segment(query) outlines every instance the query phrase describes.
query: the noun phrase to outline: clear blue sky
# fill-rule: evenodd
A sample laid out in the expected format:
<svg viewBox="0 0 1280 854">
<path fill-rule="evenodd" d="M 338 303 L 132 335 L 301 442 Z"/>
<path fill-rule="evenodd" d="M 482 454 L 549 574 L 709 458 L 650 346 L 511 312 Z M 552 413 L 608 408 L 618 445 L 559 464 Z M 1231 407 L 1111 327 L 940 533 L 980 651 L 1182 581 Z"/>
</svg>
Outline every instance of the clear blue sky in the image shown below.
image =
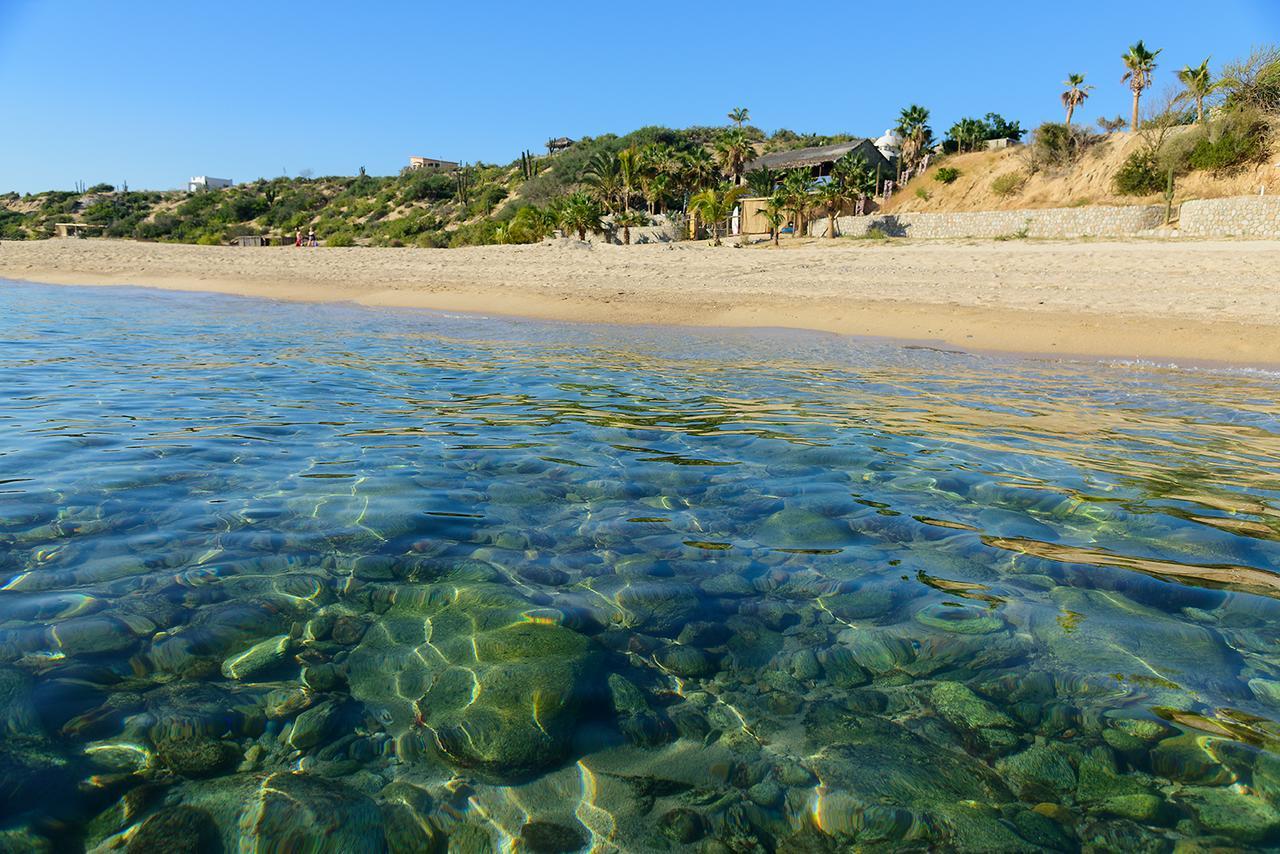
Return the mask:
<svg viewBox="0 0 1280 854">
<path fill-rule="evenodd" d="M 1161 0 L 1155 3 L 964 0 L 868 3 L 826 2 L 647 2 L 630 8 L 612 2 L 325 2 L 234 4 L 136 0 L 0 0 L 0 190 L 70 189 L 78 179 L 156 189 L 178 187 L 193 173 L 245 180 L 310 169 L 316 174 L 393 174 L 414 154 L 472 161 L 507 162 L 551 137 L 623 132 L 648 124 L 719 124 L 732 106 L 745 105 L 761 128 L 879 135 L 909 101 L 929 106 L 937 133 L 962 116 L 999 112 L 1028 126 L 1059 117 L 1060 83 L 1068 72 L 1083 71 L 1098 88 L 1082 113 L 1084 121 L 1127 111 L 1119 54 L 1138 37 L 1163 50 L 1155 90 L 1171 83 L 1174 69 L 1212 55 L 1215 63 L 1247 52 L 1252 44 L 1280 41 L 1280 3 L 1275 0 Z"/>
</svg>

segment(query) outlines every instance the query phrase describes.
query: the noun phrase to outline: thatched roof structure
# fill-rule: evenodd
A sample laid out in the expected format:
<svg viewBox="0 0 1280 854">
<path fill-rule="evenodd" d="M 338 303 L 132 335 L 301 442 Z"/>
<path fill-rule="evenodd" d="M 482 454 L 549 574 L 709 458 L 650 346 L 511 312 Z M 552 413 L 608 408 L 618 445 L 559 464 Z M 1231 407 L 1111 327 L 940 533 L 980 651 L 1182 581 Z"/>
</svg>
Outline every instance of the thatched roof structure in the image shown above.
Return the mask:
<svg viewBox="0 0 1280 854">
<path fill-rule="evenodd" d="M 833 163 L 853 150 L 862 154 L 873 169 L 880 163 L 887 166 L 888 162 L 870 139 L 859 139 L 837 144 L 770 153 L 760 156 L 746 165 L 744 172 L 748 173 L 757 169 L 766 168 L 775 171 L 782 171 L 801 168 L 811 168 Z"/>
</svg>

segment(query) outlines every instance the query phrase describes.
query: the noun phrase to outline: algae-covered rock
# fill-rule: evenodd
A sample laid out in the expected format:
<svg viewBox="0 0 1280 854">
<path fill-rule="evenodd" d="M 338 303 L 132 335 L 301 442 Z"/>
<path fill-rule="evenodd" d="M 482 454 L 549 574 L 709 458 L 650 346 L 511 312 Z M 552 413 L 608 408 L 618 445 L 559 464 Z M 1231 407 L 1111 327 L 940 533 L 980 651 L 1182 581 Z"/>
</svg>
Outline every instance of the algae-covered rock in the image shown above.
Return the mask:
<svg viewBox="0 0 1280 854">
<path fill-rule="evenodd" d="M 1280 836 L 1280 812 L 1260 798 L 1239 792 L 1231 788 L 1201 788 L 1186 788 L 1181 794 L 1181 800 L 1192 809 L 1201 825 L 1208 831 L 1225 835 L 1237 841 L 1252 844 L 1262 844 L 1276 841 Z"/>
<path fill-rule="evenodd" d="M 1017 754 L 1001 758 L 996 763 L 996 769 L 1024 801 L 1059 801 L 1064 794 L 1075 790 L 1077 781 L 1076 773 L 1067 757 L 1061 751 L 1049 746 L 1036 744 Z"/>
<path fill-rule="evenodd" d="M 519 838 L 520 850 L 527 851 L 531 854 L 571 854 L 587 847 L 589 839 L 586 829 L 576 823 L 572 825 L 548 821 L 534 820 L 525 823 L 521 828 Z"/>
<path fill-rule="evenodd" d="M 1151 794 L 1133 793 L 1135 794 L 1117 795 L 1100 800 L 1091 808 L 1099 814 L 1115 816 L 1132 820 L 1144 824 L 1155 824 L 1160 817 L 1164 803 L 1158 796 Z"/>
<path fill-rule="evenodd" d="M 0 667 L 0 735 L 14 737 L 42 737 L 43 728 L 31 696 L 32 688 L 32 680 L 24 672 Z"/>
<path fill-rule="evenodd" d="M 979 697 L 964 684 L 957 682 L 939 682 L 933 688 L 930 695 L 933 706 L 941 716 L 957 727 L 970 730 L 989 727 L 1014 727 L 1014 721 L 987 701 Z"/>
<path fill-rule="evenodd" d="M 1235 780 L 1235 775 L 1208 749 L 1214 740 L 1189 733 L 1175 737 L 1164 739 L 1150 753 L 1151 768 L 1154 773 L 1175 781 L 1212 786 L 1228 784 Z"/>
<path fill-rule="evenodd" d="M 638 745 L 655 746 L 669 741 L 674 732 L 674 727 L 666 715 L 653 709 L 639 688 L 620 674 L 614 673 L 608 677 L 607 683 L 619 730 L 631 742 Z"/>
<path fill-rule="evenodd" d="M 289 635 L 282 634 L 257 643 L 245 650 L 229 657 L 223 662 L 221 669 L 222 675 L 229 679 L 250 681 L 286 661 L 292 641 Z"/>
<path fill-rule="evenodd" d="M 382 854 L 386 847 L 379 809 L 371 799 L 338 781 L 291 773 L 239 774 L 186 785 L 180 791 L 181 805 L 207 814 L 216 826 L 224 850 L 255 854 L 271 854 L 284 851 L 318 853 L 332 851 L 354 854 Z"/>
<path fill-rule="evenodd" d="M 172 737 L 159 740 L 155 745 L 155 753 L 161 765 L 179 774 L 189 777 L 206 777 L 225 769 L 239 759 L 237 753 L 232 746 L 220 740 L 201 735 L 193 735 L 188 737 Z"/>
<path fill-rule="evenodd" d="M 657 661 L 663 668 L 679 677 L 694 678 L 710 676 L 715 670 L 715 663 L 706 653 L 695 647 L 677 644 L 673 644 L 659 651 L 655 657 Z"/>
<path fill-rule="evenodd" d="M 915 620 L 926 627 L 945 632 L 964 635 L 986 635 L 1006 628 L 1006 623 L 993 608 L 982 608 L 952 603 L 933 603 L 916 612 Z"/>
<path fill-rule="evenodd" d="M 825 550 L 842 548 L 855 542 L 854 533 L 847 523 L 801 508 L 785 508 L 769 516 L 757 527 L 754 537 L 762 545 L 775 548 L 811 550 Z"/>
<path fill-rule="evenodd" d="M 434 747 L 450 764 L 483 772 L 505 780 L 527 774 L 561 759 L 578 716 L 580 704 L 593 663 L 587 639 L 566 628 L 525 622 L 484 633 L 475 637 L 475 663 L 451 667 L 419 702 L 426 726 L 433 735 Z"/>
<path fill-rule="evenodd" d="M 218 830 L 211 816 L 203 810 L 187 806 L 174 806 L 161 809 L 143 821 L 134 834 L 130 836 L 125 849 L 129 854 L 154 854 L 158 852 L 200 852 L 214 850 L 219 845 Z"/>
</svg>

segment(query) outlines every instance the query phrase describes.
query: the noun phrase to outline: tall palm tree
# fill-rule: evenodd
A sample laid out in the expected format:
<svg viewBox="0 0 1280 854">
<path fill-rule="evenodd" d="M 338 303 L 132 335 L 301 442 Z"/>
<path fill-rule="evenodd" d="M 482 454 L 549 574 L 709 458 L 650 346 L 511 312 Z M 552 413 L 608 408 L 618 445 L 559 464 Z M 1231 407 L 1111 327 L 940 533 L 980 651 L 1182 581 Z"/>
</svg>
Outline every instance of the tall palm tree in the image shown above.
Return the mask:
<svg viewBox="0 0 1280 854">
<path fill-rule="evenodd" d="M 771 237 L 774 246 L 779 246 L 780 227 L 785 218 L 785 213 L 788 204 L 787 200 L 780 191 L 775 191 L 767 200 L 764 208 L 757 209 L 757 213 L 761 214 L 770 227 Z"/>
<path fill-rule="evenodd" d="M 795 215 L 793 231 L 793 237 L 800 237 L 802 232 L 804 218 L 812 204 L 810 193 L 813 181 L 808 169 L 797 169 L 788 174 L 781 184 L 780 192 L 787 202 L 787 206 Z"/>
<path fill-rule="evenodd" d="M 737 128 L 725 132 L 716 139 L 715 146 L 715 153 L 718 164 L 723 171 L 731 176 L 735 185 L 740 184 L 744 166 L 753 156 L 754 150 L 745 133 Z"/>
<path fill-rule="evenodd" d="M 622 186 L 621 169 L 618 156 L 612 152 L 599 151 L 589 160 L 582 173 L 582 183 L 590 190 L 608 213 L 616 212 L 618 202 L 622 195 Z"/>
<path fill-rule="evenodd" d="M 728 114 L 728 118 L 735 123 L 739 129 L 750 119 L 749 109 L 742 107 L 738 107 L 731 110 Z"/>
<path fill-rule="evenodd" d="M 1197 111 L 1197 122 L 1204 122 L 1204 102 L 1217 88 L 1209 69 L 1209 59 L 1207 58 L 1197 67 L 1186 66 L 1177 72 L 1177 77 L 1184 87 L 1184 92 L 1179 95 L 1179 99 L 1185 100 L 1189 99 L 1195 103 Z"/>
<path fill-rule="evenodd" d="M 599 231 L 603 229 L 602 213 L 599 201 L 589 193 L 581 191 L 569 194 L 559 212 L 561 225 L 563 229 L 577 231 L 579 241 L 585 241 L 587 230 Z"/>
<path fill-rule="evenodd" d="M 1084 85 L 1085 78 L 1084 74 L 1071 73 L 1063 84 L 1069 88 L 1061 94 L 1061 99 L 1066 111 L 1066 119 L 1065 124 L 1069 127 L 1072 121 L 1074 110 L 1085 102 L 1089 96 L 1089 92 L 1096 87 L 1089 85 Z"/>
<path fill-rule="evenodd" d="M 690 194 L 713 185 L 718 179 L 718 168 L 715 162 L 705 149 L 698 147 L 679 156 L 676 171 L 677 181 L 683 193 Z"/>
<path fill-rule="evenodd" d="M 764 197 L 770 195 L 776 187 L 779 176 L 777 172 L 766 167 L 759 167 L 746 174 L 746 185 L 753 195 Z"/>
<path fill-rule="evenodd" d="M 1151 86 L 1153 73 L 1156 67 L 1155 59 L 1162 51 L 1162 48 L 1153 52 L 1147 49 L 1141 39 L 1121 57 L 1126 69 L 1121 82 L 1127 82 L 1133 94 L 1131 126 L 1131 130 L 1136 131 L 1139 125 L 1139 105 L 1142 92 Z"/>
<path fill-rule="evenodd" d="M 746 190 L 741 187 L 727 187 L 722 189 L 709 188 L 701 191 L 691 198 L 689 204 L 690 211 L 698 215 L 712 229 L 713 246 L 721 246 L 721 228 L 732 214 L 738 199 Z"/>
<path fill-rule="evenodd" d="M 864 157 L 861 153 L 851 151 L 837 161 L 832 168 L 832 177 L 851 190 L 852 198 L 867 197 L 874 195 L 877 189 L 877 178 Z"/>
<path fill-rule="evenodd" d="M 636 147 L 632 146 L 618 153 L 617 157 L 618 165 L 619 186 L 622 204 L 620 208 L 624 211 L 629 209 L 632 194 L 639 188 L 642 169 L 642 163 L 639 151 Z"/>
<path fill-rule="evenodd" d="M 922 156 L 932 138 L 932 132 L 928 125 L 930 111 L 919 105 L 913 104 L 901 111 L 895 130 L 902 140 L 901 149 L 901 157 L 905 165 L 909 168 L 913 167 Z"/>
</svg>

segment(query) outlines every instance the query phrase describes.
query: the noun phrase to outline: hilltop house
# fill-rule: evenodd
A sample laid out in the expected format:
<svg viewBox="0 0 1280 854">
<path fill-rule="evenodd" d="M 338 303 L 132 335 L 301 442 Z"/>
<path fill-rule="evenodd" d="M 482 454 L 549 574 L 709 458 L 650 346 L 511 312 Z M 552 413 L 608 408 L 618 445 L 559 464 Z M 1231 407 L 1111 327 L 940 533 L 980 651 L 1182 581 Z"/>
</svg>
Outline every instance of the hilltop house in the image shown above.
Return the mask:
<svg viewBox="0 0 1280 854">
<path fill-rule="evenodd" d="M 443 173 L 455 171 L 460 168 L 460 163 L 451 161 L 447 161 L 417 156 L 410 156 L 409 161 L 409 170 L 415 170 L 424 169 Z"/>
<path fill-rule="evenodd" d="M 547 141 L 546 146 L 549 154 L 554 154 L 560 151 L 566 150 L 575 144 L 575 140 L 568 137 L 562 137 L 553 139 Z"/>
<path fill-rule="evenodd" d="M 233 185 L 232 179 L 225 179 L 206 176 L 194 176 L 189 179 L 188 186 L 188 192 L 193 193 L 205 190 L 214 190 L 228 188 Z"/>
</svg>

